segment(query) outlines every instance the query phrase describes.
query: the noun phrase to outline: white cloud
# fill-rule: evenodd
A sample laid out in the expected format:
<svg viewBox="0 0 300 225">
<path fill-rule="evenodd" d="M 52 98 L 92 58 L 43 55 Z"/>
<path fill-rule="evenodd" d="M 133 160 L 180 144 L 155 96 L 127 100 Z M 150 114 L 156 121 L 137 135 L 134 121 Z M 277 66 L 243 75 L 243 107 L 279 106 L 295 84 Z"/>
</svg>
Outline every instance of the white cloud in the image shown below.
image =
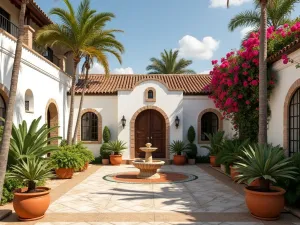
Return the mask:
<svg viewBox="0 0 300 225">
<path fill-rule="evenodd" d="M 134 74 L 134 72 L 132 68 L 130 67 L 126 67 L 128 68 L 117 68 L 113 70 L 113 73 L 116 74 Z"/>
<path fill-rule="evenodd" d="M 92 67 L 90 69 L 89 73 L 92 74 L 104 74 L 104 70 L 103 66 L 97 63 L 94 63 Z"/>
<path fill-rule="evenodd" d="M 227 7 L 227 0 L 210 0 L 210 4 L 209 7 L 212 8 L 223 7 L 223 8 Z M 245 3 L 253 1 L 251 0 L 230 0 L 230 6 L 239 6 Z"/>
<path fill-rule="evenodd" d="M 200 74 L 209 74 L 211 70 L 206 70 L 199 73 Z"/>
<path fill-rule="evenodd" d="M 201 59 L 207 60 L 212 58 L 214 51 L 218 50 L 219 44 L 220 42 L 209 36 L 205 37 L 204 37 L 202 41 L 195 38 L 195 37 L 189 35 L 185 35 L 180 41 L 179 39 L 179 46 L 178 51 L 179 49 L 179 55 L 183 57 Z"/>
<path fill-rule="evenodd" d="M 250 31 L 254 30 L 254 27 L 246 27 L 244 28 L 240 31 L 241 37 L 242 40 Z"/>
</svg>

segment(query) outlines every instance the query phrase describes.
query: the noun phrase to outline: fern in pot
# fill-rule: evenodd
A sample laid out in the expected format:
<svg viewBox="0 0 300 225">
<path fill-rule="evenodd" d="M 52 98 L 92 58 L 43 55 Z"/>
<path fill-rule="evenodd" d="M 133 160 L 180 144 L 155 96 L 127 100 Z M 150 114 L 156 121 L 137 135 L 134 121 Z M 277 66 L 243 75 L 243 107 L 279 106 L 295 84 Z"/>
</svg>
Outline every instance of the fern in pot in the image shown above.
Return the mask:
<svg viewBox="0 0 300 225">
<path fill-rule="evenodd" d="M 208 134 L 206 132 L 205 134 L 209 140 L 209 145 L 203 145 L 202 147 L 207 149 L 209 151 L 210 155 L 210 162 L 211 166 L 215 167 L 219 166 L 216 161 L 216 157 L 217 155 L 220 151 L 222 147 L 221 148 L 224 138 L 224 131 L 219 131 L 217 132 L 212 134 Z"/>
<path fill-rule="evenodd" d="M 170 153 L 173 153 L 174 155 L 173 161 L 175 165 L 184 165 L 186 160 L 186 158 L 184 154 L 182 153 L 190 151 L 189 150 L 188 146 L 185 142 L 178 140 L 174 140 L 170 145 Z"/>
<path fill-rule="evenodd" d="M 122 162 L 122 154 L 125 149 L 127 149 L 126 142 L 124 142 L 119 140 L 115 140 L 117 141 L 112 141 L 108 142 L 106 146 L 106 150 L 112 153 L 110 156 L 110 161 L 112 165 L 120 165 Z"/>
<path fill-rule="evenodd" d="M 239 157 L 239 161 L 235 164 L 238 174 L 235 179 L 240 183 L 244 182 L 250 185 L 254 180 L 259 180 L 259 186 L 249 186 L 244 189 L 246 195 L 245 197 L 247 206 L 252 215 L 257 218 L 264 220 L 275 220 L 279 218 L 280 214 L 284 207 L 285 200 L 284 199 L 285 190 L 279 187 L 273 186 L 281 179 L 295 179 L 298 175 L 297 168 L 292 163 L 291 159 L 285 157 L 283 149 L 278 146 L 274 147 L 270 145 L 255 145 L 247 147 L 243 150 L 243 154 Z"/>
</svg>

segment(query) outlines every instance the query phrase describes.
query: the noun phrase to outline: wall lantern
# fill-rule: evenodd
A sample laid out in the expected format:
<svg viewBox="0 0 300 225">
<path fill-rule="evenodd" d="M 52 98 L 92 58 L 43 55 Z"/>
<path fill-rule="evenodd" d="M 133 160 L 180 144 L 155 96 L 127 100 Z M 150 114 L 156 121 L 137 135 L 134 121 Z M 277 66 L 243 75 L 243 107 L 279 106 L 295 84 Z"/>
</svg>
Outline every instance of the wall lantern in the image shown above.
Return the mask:
<svg viewBox="0 0 300 225">
<path fill-rule="evenodd" d="M 126 124 L 126 120 L 124 114 L 121 120 L 122 125 L 123 129 L 125 128 Z"/>
<path fill-rule="evenodd" d="M 180 127 L 179 126 L 180 120 L 178 116 L 176 116 L 175 123 L 176 128 Z"/>
</svg>

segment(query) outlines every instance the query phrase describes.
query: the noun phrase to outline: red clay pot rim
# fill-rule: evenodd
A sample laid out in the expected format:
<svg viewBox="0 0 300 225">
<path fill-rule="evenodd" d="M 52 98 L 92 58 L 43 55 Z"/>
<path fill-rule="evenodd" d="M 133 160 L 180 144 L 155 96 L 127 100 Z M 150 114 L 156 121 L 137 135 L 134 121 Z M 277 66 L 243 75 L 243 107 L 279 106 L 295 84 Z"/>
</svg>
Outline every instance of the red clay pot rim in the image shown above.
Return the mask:
<svg viewBox="0 0 300 225">
<path fill-rule="evenodd" d="M 118 157 L 123 155 L 119 154 L 117 155 L 110 155 L 110 157 Z"/>
<path fill-rule="evenodd" d="M 17 196 L 32 196 L 30 197 L 45 195 L 50 193 L 51 188 L 45 187 L 37 187 L 37 189 L 42 189 L 46 190 L 42 192 L 30 193 L 19 192 L 23 189 L 27 189 L 27 187 L 22 187 L 24 188 L 19 188 L 13 191 L 14 195 Z"/>
<path fill-rule="evenodd" d="M 209 158 L 215 157 L 217 156 L 212 155 L 208 157 L 211 157 Z"/>
<path fill-rule="evenodd" d="M 283 188 L 272 186 L 269 188 L 272 190 L 278 191 L 276 192 L 261 192 L 250 190 L 249 191 L 248 187 L 245 187 L 244 190 L 246 192 L 257 195 L 270 196 L 276 196 L 285 194 L 286 192 Z"/>
</svg>

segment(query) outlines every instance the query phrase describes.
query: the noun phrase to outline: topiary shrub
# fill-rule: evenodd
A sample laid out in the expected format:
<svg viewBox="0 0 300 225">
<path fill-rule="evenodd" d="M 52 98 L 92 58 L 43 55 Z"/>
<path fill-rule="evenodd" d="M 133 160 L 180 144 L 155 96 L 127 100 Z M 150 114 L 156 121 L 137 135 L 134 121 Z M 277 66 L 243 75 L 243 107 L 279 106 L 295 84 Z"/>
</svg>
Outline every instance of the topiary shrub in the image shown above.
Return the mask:
<svg viewBox="0 0 300 225">
<path fill-rule="evenodd" d="M 196 137 L 196 133 L 194 127 L 192 126 L 190 126 L 188 130 L 187 137 L 188 137 L 188 141 L 190 142 L 188 145 L 189 152 L 188 150 L 187 153 L 187 157 L 190 159 L 196 159 L 198 151 L 197 149 L 197 145 L 192 142 L 194 142 Z"/>
<path fill-rule="evenodd" d="M 103 132 L 103 137 L 104 143 L 108 143 L 109 142 L 111 138 L 111 134 L 109 128 L 106 126 L 105 125 Z"/>
<path fill-rule="evenodd" d="M 190 126 L 188 130 L 188 134 L 187 134 L 189 142 L 192 143 L 195 141 L 196 134 L 195 130 L 193 126 Z"/>
<path fill-rule="evenodd" d="M 103 143 L 100 149 L 100 155 L 102 158 L 103 159 L 109 159 L 109 155 L 112 153 L 109 149 L 108 151 L 108 143 Z"/>
</svg>

